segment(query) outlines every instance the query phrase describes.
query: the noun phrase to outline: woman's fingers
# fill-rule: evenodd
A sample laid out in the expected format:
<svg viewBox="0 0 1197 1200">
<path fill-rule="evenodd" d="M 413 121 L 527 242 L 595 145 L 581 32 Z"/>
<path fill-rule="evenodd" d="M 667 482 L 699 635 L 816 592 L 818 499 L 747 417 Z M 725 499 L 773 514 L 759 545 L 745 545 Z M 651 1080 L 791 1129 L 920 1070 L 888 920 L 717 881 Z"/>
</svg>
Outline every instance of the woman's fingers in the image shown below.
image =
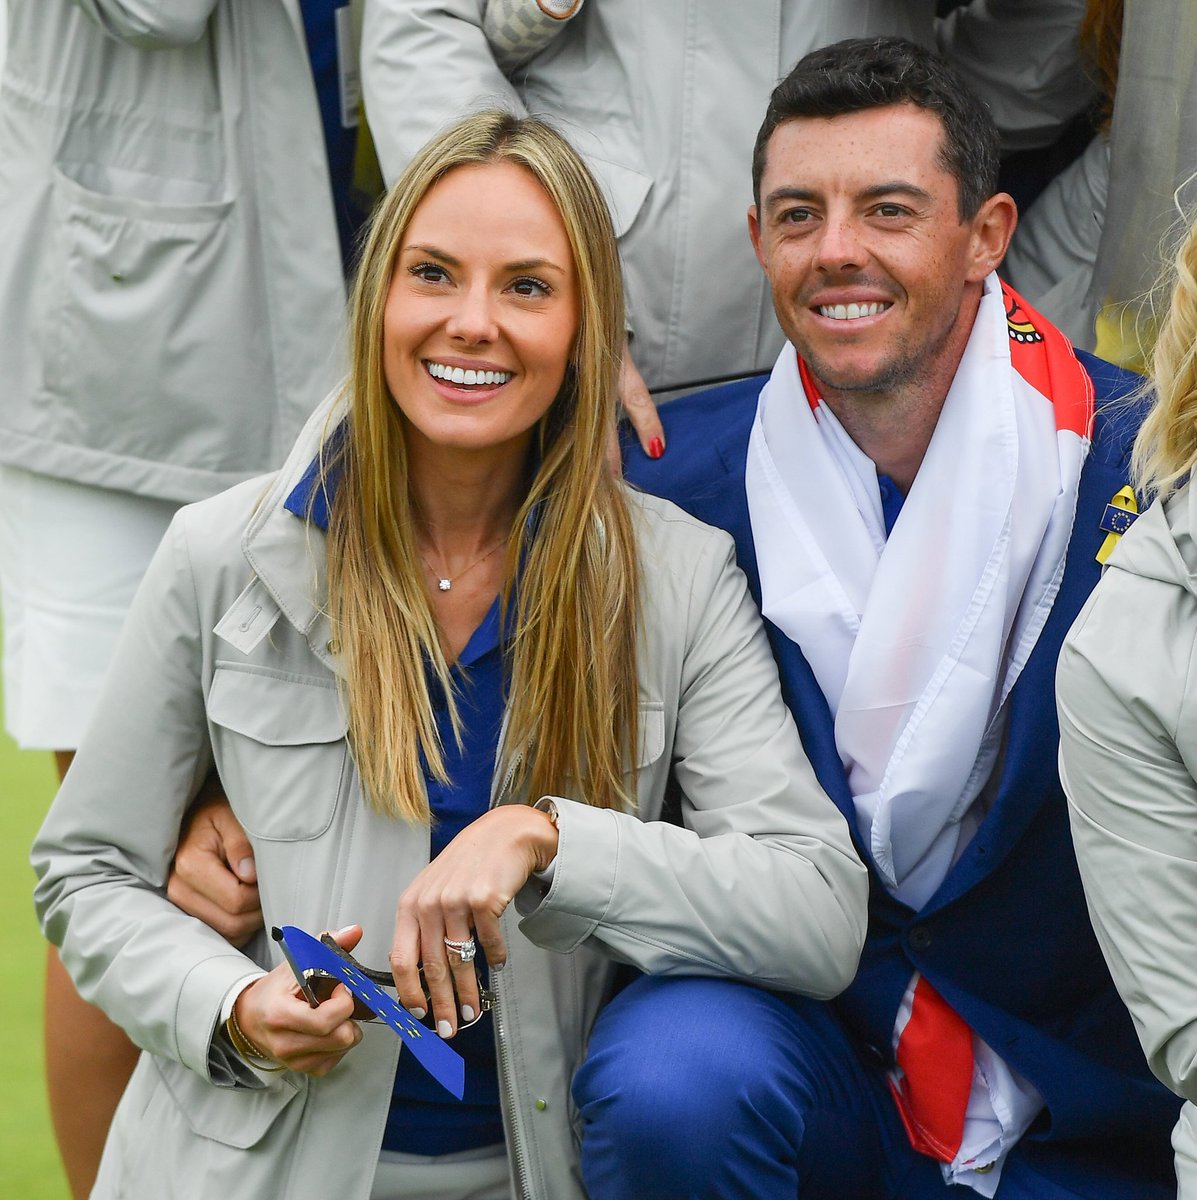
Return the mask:
<svg viewBox="0 0 1197 1200">
<path fill-rule="evenodd" d="M 420 976 L 420 927 L 409 901 L 408 892 L 401 898 L 397 914 L 395 933 L 389 960 L 399 1000 L 417 1019 L 423 1019 L 427 1012 L 428 1002 Z"/>
<path fill-rule="evenodd" d="M 326 1074 L 362 1038 L 361 1029 L 352 1019 L 353 997 L 343 985 L 339 985 L 328 999 L 313 1010 L 299 992 L 289 967 L 284 964 L 248 986 L 234 1002 L 233 1016 L 243 1037 L 265 1057 L 296 1071 L 316 1075 Z"/>
<path fill-rule="evenodd" d="M 456 995 L 457 1023 L 467 1025 L 477 1019 L 480 1011 L 480 999 L 476 969 L 478 944 L 465 921 L 459 925 L 449 925 L 454 931 L 452 936 L 446 935 L 445 944 Z"/>
</svg>

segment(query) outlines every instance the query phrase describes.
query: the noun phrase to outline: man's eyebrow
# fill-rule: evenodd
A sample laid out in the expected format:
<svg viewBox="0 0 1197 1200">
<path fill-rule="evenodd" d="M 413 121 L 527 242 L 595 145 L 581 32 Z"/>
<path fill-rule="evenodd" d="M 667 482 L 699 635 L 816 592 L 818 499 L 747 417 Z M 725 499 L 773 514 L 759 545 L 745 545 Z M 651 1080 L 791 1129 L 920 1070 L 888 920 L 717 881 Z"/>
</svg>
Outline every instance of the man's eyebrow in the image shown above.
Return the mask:
<svg viewBox="0 0 1197 1200">
<path fill-rule="evenodd" d="M 818 199 L 818 194 L 811 190 L 791 186 L 776 188 L 765 197 L 765 207 L 771 207 L 778 203 L 791 200 L 810 202 Z"/>
<path fill-rule="evenodd" d="M 902 180 L 893 180 L 880 183 L 866 189 L 860 194 L 861 199 L 873 200 L 892 195 L 902 195 L 926 203 L 932 202 L 934 198 L 931 193 L 910 182 Z"/>
<path fill-rule="evenodd" d="M 926 203 L 931 202 L 934 198 L 929 192 L 908 181 L 902 180 L 889 180 L 870 186 L 859 193 L 858 198 L 864 200 L 874 200 L 893 195 L 901 195 Z M 779 187 L 768 194 L 765 199 L 766 208 L 787 201 L 812 202 L 819 199 L 820 194 L 812 190 L 794 186 Z"/>
<path fill-rule="evenodd" d="M 530 258 L 510 262 L 503 264 L 503 270 L 515 273 L 536 270 L 550 270 L 563 274 L 567 273 L 565 268 L 547 258 Z M 457 268 L 462 265 L 460 261 L 448 252 L 433 245 L 412 243 L 401 247 L 401 253 L 419 253 L 438 260 L 451 267 Z"/>
</svg>

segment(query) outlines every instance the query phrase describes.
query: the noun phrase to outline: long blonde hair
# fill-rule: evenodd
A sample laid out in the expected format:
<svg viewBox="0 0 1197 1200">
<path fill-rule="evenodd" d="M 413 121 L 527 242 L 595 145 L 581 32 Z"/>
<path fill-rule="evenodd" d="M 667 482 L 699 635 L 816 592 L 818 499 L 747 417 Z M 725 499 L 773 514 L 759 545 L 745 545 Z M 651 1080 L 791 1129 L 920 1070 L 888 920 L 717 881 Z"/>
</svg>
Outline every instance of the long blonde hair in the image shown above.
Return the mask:
<svg viewBox="0 0 1197 1200">
<path fill-rule="evenodd" d="M 1167 497 L 1197 464 L 1197 222 L 1190 227 L 1162 284 L 1171 283 L 1171 299 L 1155 344 L 1152 369 L 1156 400 L 1136 438 L 1132 458 L 1132 473 L 1137 486 L 1145 495 Z"/>
<path fill-rule="evenodd" d="M 632 802 L 624 783 L 625 760 L 635 761 L 638 720 L 636 658 L 640 603 L 634 533 L 625 493 L 605 466 L 605 449 L 614 428 L 617 375 L 625 332 L 618 252 L 605 202 L 583 162 L 563 138 L 540 120 L 491 111 L 468 117 L 434 139 L 411 162 L 374 216 L 351 297 L 348 434 L 323 467 L 339 473 L 328 535 L 329 610 L 345 666 L 351 742 L 365 792 L 379 811 L 417 823 L 430 819 L 422 768 L 443 782 L 447 777 L 429 691 L 428 667 L 447 696 L 455 732 L 461 733 L 449 671 L 420 569 L 406 465 L 405 427 L 383 372 L 383 313 L 403 235 L 418 204 L 437 181 L 458 166 L 504 161 L 519 164 L 540 182 L 560 212 L 574 258 L 580 298 L 580 325 L 565 383 L 539 428 L 540 460 L 507 544 L 502 601 L 505 627 L 514 630 L 507 660 L 508 713 L 504 747 L 512 785 L 536 796 L 562 792 L 599 807 L 628 807 Z"/>
</svg>

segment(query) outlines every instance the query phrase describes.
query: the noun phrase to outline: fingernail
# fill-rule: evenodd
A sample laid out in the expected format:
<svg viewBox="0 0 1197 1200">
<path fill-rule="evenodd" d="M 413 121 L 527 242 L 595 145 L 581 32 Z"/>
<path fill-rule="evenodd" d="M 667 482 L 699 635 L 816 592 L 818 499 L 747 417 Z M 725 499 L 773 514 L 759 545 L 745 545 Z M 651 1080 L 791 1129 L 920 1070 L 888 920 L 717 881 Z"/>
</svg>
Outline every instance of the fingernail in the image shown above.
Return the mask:
<svg viewBox="0 0 1197 1200">
<path fill-rule="evenodd" d="M 442 1019 L 437 1022 L 437 1032 L 440 1037 L 447 1040 L 452 1034 L 452 1025 L 446 1020 Z"/>
<path fill-rule="evenodd" d="M 256 879 L 256 865 L 255 861 L 251 856 L 240 859 L 237 865 L 237 873 L 239 878 L 244 882 L 251 882 Z"/>
<path fill-rule="evenodd" d="M 475 1013 L 472 1007 L 468 1005 L 462 1005 L 461 1010 L 461 1014 L 464 1020 L 471 1023 L 475 1018 Z"/>
<path fill-rule="evenodd" d="M 351 926 L 344 927 L 338 930 L 334 936 L 339 937 L 345 936 L 349 932 L 355 927 L 351 925 Z"/>
<path fill-rule="evenodd" d="M 419 1007 L 414 1007 L 409 1009 L 410 1014 L 417 1020 L 422 1020 L 426 1015 L 426 1009 Z"/>
<path fill-rule="evenodd" d="M 489 969 L 492 974 L 497 974 L 502 972 L 506 965 L 506 961 L 488 963 Z"/>
<path fill-rule="evenodd" d="M 664 452 L 664 445 L 662 440 L 659 436 L 654 436 L 649 443 L 648 451 L 649 457 L 655 460 L 661 458 Z"/>
</svg>

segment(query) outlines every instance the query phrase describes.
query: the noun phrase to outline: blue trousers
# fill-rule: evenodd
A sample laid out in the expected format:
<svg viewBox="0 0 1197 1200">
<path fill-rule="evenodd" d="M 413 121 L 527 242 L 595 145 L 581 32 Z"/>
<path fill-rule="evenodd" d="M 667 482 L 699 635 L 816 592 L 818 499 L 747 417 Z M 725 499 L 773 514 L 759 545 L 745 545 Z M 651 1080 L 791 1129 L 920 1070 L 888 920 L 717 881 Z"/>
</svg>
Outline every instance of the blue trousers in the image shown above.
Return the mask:
<svg viewBox="0 0 1197 1200">
<path fill-rule="evenodd" d="M 978 1196 L 971 1189 L 945 1184 L 938 1164 L 910 1149 L 879 1065 L 864 1063 L 828 1005 L 800 998 L 779 996 L 723 979 L 642 977 L 623 990 L 602 1013 L 572 1090 L 583 1121 L 582 1173 L 591 1200 L 964 1200 Z M 1175 1195 L 1175 1185 L 1144 1177 L 1135 1165 L 1111 1162 L 1108 1146 L 1025 1140 L 1007 1157 L 996 1200 L 1164 1200 Z"/>
</svg>

